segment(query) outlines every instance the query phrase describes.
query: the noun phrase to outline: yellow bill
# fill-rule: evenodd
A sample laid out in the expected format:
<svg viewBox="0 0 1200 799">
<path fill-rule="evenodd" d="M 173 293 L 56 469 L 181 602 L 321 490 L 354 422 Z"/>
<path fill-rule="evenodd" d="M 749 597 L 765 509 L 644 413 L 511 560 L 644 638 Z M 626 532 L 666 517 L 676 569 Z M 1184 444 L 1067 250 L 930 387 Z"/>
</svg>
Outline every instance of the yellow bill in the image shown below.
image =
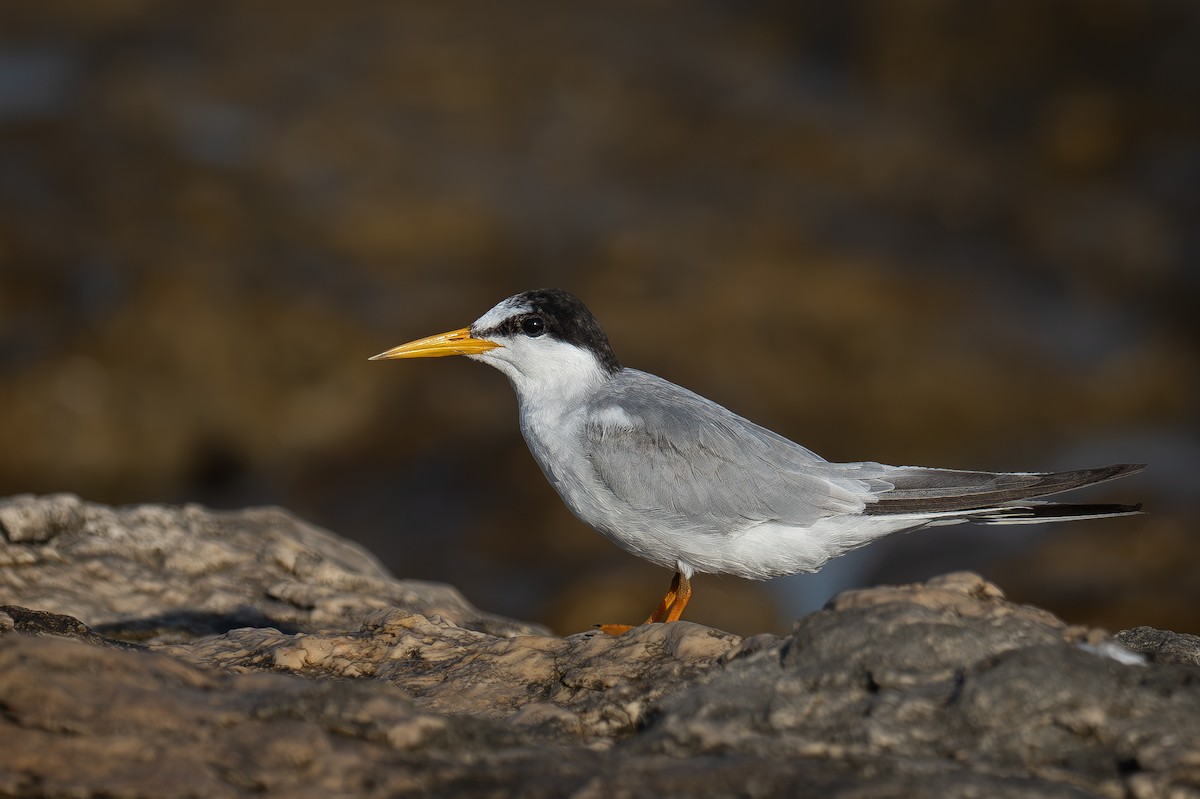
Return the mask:
<svg viewBox="0 0 1200 799">
<path fill-rule="evenodd" d="M 472 337 L 468 327 L 459 329 L 409 342 L 369 358 L 369 360 L 396 359 L 478 354 L 502 346 L 494 342 Z"/>
</svg>

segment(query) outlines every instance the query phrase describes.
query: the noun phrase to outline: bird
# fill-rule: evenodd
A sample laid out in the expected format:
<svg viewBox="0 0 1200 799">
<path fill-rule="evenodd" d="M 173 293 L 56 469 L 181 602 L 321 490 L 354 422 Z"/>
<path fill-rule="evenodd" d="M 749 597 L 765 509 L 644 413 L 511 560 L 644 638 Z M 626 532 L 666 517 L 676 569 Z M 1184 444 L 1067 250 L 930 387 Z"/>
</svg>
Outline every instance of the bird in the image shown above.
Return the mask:
<svg viewBox="0 0 1200 799">
<path fill-rule="evenodd" d="M 461 355 L 496 368 L 508 378 L 518 398 L 520 430 L 537 464 L 573 515 L 631 554 L 674 572 L 670 587 L 643 624 L 678 621 L 693 594 L 691 580 L 696 573 L 730 574 L 756 580 L 818 570 L 831 559 L 895 533 L 958 523 L 1015 524 L 1122 516 L 1140 512 L 1141 505 L 1056 503 L 1042 498 L 1136 473 L 1146 464 L 1123 464 L 1058 472 L 998 472 L 887 465 L 871 461 L 834 462 L 687 389 L 658 376 L 621 365 L 599 321 L 577 296 L 561 289 L 537 289 L 505 298 L 468 326 L 392 347 L 369 361 Z M 631 624 L 596 625 L 614 635 L 630 630 Z"/>
</svg>

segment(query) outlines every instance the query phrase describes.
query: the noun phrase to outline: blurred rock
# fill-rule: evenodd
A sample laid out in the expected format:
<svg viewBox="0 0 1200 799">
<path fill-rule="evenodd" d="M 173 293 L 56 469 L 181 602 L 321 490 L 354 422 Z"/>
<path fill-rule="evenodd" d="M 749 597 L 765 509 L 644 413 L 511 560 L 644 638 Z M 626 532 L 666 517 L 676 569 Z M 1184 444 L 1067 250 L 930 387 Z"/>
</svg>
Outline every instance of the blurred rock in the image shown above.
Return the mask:
<svg viewBox="0 0 1200 799">
<path fill-rule="evenodd" d="M 0 791 L 6 795 L 301 796 L 552 796 L 795 795 L 797 787 L 829 797 L 978 795 L 1023 797 L 1200 795 L 1195 746 L 1200 729 L 1200 638 L 1141 628 L 1109 637 L 1102 630 L 1068 626 L 1047 611 L 1007 602 L 999 588 L 970 573 L 951 574 L 920 584 L 845 592 L 819 612 L 798 620 L 791 635 L 742 638 L 688 622 L 640 627 L 615 638 L 591 631 L 560 639 L 528 625 L 475 612 L 446 587 L 431 592 L 390 578 L 355 546 L 274 510 L 223 514 L 152 506 L 114 510 L 67 497 L 6 499 L 2 600 L 28 606 L 54 602 L 44 588 L 69 574 L 78 586 L 60 602 L 80 618 L 10 604 L 0 608 Z M 211 632 L 184 619 L 233 605 L 249 608 L 263 623 Z M 149 636 L 140 621 L 183 581 L 189 593 L 170 600 L 180 621 Z M 336 606 L 291 608 L 272 595 L 280 579 L 289 581 L 292 596 L 339 596 Z M 360 594 L 367 590 L 400 601 L 369 607 Z M 108 620 L 92 630 L 78 618 Z M 117 594 L 126 595 L 128 610 L 115 609 Z"/>
<path fill-rule="evenodd" d="M 1200 538 L 1200 517 L 1183 515 L 1161 517 L 1153 511 L 1131 524 L 1068 525 L 1045 533 L 1035 553 L 1025 553 L 1002 559 L 989 568 L 989 577 L 1003 582 L 1010 595 L 1041 606 L 1060 608 L 1061 613 L 1077 623 L 1125 627 L 1138 625 L 1153 617 L 1156 625 L 1191 632 L 1200 602 Z"/>
</svg>

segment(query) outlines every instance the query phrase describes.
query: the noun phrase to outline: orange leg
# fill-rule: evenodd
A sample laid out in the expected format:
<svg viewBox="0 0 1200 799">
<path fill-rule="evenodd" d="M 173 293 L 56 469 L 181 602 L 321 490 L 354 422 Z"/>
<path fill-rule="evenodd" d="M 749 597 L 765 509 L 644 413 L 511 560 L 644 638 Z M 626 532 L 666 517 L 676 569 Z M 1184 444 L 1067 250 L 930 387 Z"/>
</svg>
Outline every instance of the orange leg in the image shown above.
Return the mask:
<svg viewBox="0 0 1200 799">
<path fill-rule="evenodd" d="M 681 573 L 677 572 L 674 576 L 670 587 L 660 603 L 643 624 L 678 621 L 692 594 L 690 580 Z M 596 626 L 607 634 L 617 635 L 634 628 L 630 625 L 614 624 L 601 624 Z"/>
<path fill-rule="evenodd" d="M 647 619 L 645 623 L 656 623 L 663 622 L 666 618 L 677 598 L 682 576 L 678 571 L 674 576 L 670 586 L 664 597 L 657 607 Z"/>
<path fill-rule="evenodd" d="M 692 593 L 692 588 L 689 579 L 681 574 L 677 573 L 673 586 L 678 584 L 676 597 L 672 604 L 665 620 L 667 623 L 678 621 L 682 614 L 684 609 L 690 600 Z"/>
</svg>

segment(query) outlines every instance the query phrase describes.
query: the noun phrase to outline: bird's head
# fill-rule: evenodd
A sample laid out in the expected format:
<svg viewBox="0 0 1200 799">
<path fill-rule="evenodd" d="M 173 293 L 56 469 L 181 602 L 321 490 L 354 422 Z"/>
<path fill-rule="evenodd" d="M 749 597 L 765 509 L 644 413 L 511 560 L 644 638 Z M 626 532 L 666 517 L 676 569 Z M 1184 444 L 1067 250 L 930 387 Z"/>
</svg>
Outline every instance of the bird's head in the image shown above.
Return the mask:
<svg viewBox="0 0 1200 799">
<path fill-rule="evenodd" d="M 508 376 L 522 400 L 549 394 L 571 394 L 604 380 L 621 369 L 603 330 L 588 308 L 574 295 L 557 288 L 523 292 L 503 300 L 469 326 L 404 344 L 374 356 L 370 360 L 464 355 L 495 367 Z"/>
</svg>

